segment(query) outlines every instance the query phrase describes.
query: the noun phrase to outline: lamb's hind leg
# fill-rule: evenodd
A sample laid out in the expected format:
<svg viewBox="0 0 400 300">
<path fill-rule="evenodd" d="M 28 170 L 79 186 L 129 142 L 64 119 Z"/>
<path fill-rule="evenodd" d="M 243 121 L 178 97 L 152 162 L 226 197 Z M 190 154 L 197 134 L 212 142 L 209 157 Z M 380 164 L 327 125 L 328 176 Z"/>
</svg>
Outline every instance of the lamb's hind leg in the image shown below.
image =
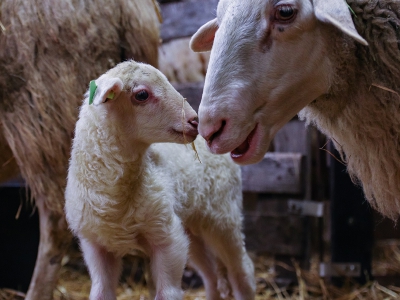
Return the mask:
<svg viewBox="0 0 400 300">
<path fill-rule="evenodd" d="M 39 197 L 35 199 L 39 214 L 40 230 L 40 240 L 38 253 L 34 271 L 30 284 L 26 298 L 26 300 L 48 300 L 53 298 L 53 294 L 58 278 L 58 273 L 61 267 L 61 261 L 72 240 L 72 236 L 68 229 L 64 214 L 51 211 L 45 205 L 44 197 Z"/>
<path fill-rule="evenodd" d="M 243 236 L 239 227 L 232 227 L 228 230 L 229 226 L 227 226 L 212 230 L 204 233 L 204 238 L 206 242 L 216 254 L 218 258 L 222 261 L 226 268 L 229 282 L 236 300 L 251 300 L 255 298 L 255 288 L 254 266 L 252 261 L 246 251 L 244 244 Z"/>
<path fill-rule="evenodd" d="M 201 277 L 206 291 L 206 300 L 218 300 L 222 299 L 217 287 L 218 282 L 217 273 L 217 262 L 214 256 L 205 245 L 203 240 L 199 236 L 189 233 L 190 240 L 189 253 L 189 264 L 194 267 Z"/>
<path fill-rule="evenodd" d="M 116 300 L 116 290 L 122 265 L 122 259 L 109 252 L 102 247 L 81 237 L 80 239 L 80 243 L 84 258 L 89 271 L 92 283 L 90 294 L 90 300 Z"/>
</svg>

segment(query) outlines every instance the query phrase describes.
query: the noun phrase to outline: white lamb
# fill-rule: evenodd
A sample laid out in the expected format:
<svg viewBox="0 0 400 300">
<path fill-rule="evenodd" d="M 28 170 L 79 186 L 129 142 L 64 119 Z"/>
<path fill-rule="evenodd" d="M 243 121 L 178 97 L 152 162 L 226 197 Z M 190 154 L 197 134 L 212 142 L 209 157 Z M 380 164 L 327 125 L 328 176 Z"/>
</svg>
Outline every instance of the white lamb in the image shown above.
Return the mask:
<svg viewBox="0 0 400 300">
<path fill-rule="evenodd" d="M 212 155 L 205 148 L 204 140 L 199 137 L 195 142 L 202 163 L 195 160 L 194 151 L 182 144 L 194 141 L 197 135 L 197 114 L 170 84 L 162 73 L 149 65 L 128 61 L 118 65 L 96 80 L 97 88 L 90 106 L 88 92 L 82 105 L 75 131 L 67 183 L 65 211 L 70 228 L 79 239 L 92 281 L 90 299 L 116 299 L 115 291 L 121 268 L 121 257 L 135 250 L 140 250 L 149 257 L 151 273 L 155 291 L 150 291 L 157 300 L 182 299 L 181 278 L 189 255 L 189 261 L 199 272 L 203 279 L 208 299 L 219 299 L 228 293 L 221 286 L 224 280 L 217 276 L 217 266 L 226 268 L 227 276 L 235 299 L 254 299 L 255 291 L 254 267 L 245 249 L 241 227 L 242 196 L 240 170 L 229 157 Z"/>
</svg>

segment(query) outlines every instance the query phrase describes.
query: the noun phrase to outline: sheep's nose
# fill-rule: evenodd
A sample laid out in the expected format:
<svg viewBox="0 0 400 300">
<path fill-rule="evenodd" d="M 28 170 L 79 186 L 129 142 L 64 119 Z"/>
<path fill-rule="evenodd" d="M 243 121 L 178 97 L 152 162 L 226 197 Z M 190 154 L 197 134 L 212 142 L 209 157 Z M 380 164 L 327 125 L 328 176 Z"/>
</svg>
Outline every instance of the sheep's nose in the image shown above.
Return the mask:
<svg viewBox="0 0 400 300">
<path fill-rule="evenodd" d="M 220 121 L 210 124 L 210 123 L 204 126 L 200 126 L 199 132 L 204 138 L 207 142 L 210 147 L 212 143 L 215 138 L 222 134 L 223 130 L 226 125 L 226 121 L 224 120 L 220 120 Z"/>
<path fill-rule="evenodd" d="M 199 122 L 198 121 L 198 117 L 194 117 L 193 119 L 189 120 L 189 122 L 194 129 L 197 129 L 198 127 Z"/>
</svg>

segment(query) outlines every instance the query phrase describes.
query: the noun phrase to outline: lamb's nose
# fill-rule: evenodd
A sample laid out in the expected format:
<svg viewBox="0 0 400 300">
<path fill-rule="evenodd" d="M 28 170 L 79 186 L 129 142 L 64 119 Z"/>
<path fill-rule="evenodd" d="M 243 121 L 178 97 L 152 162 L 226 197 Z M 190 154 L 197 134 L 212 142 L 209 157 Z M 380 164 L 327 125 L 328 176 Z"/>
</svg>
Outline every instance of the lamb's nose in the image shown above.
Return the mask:
<svg viewBox="0 0 400 300">
<path fill-rule="evenodd" d="M 219 122 L 208 124 L 205 126 L 200 126 L 199 132 L 204 138 L 207 142 L 208 146 L 212 146 L 211 145 L 214 139 L 221 135 L 226 124 L 226 120 L 220 120 Z"/>
</svg>

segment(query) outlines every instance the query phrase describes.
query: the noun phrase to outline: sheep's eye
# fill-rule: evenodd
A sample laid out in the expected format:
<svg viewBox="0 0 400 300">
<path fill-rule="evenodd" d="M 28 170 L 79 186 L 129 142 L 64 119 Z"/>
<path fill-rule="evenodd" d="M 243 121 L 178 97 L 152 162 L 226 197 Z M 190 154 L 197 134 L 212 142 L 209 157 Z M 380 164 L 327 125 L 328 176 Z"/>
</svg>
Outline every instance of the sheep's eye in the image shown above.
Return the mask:
<svg viewBox="0 0 400 300">
<path fill-rule="evenodd" d="M 136 93 L 135 98 L 136 100 L 140 101 L 144 101 L 148 99 L 149 95 L 147 91 L 145 90 L 140 90 L 140 91 Z"/>
<path fill-rule="evenodd" d="M 292 21 L 293 19 L 296 15 L 296 10 L 290 5 L 282 5 L 276 8 L 275 17 L 276 20 L 284 23 Z"/>
</svg>

